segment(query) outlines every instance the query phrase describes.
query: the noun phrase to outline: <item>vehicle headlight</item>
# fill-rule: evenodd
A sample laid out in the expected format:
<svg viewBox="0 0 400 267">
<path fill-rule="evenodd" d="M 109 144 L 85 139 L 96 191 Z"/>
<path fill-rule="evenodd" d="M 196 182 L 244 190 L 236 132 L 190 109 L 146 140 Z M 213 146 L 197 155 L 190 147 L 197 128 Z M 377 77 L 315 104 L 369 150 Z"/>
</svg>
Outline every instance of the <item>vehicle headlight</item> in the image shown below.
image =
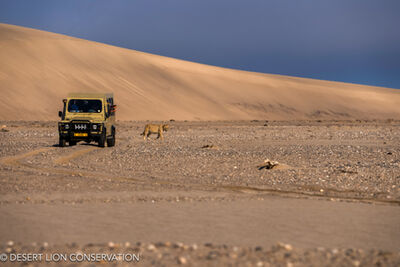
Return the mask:
<svg viewBox="0 0 400 267">
<path fill-rule="evenodd" d="M 65 124 L 64 127 L 67 131 L 69 128 L 69 124 Z"/>
<path fill-rule="evenodd" d="M 100 131 L 101 129 L 101 124 L 92 124 L 92 126 L 91 126 L 93 131 Z"/>
</svg>

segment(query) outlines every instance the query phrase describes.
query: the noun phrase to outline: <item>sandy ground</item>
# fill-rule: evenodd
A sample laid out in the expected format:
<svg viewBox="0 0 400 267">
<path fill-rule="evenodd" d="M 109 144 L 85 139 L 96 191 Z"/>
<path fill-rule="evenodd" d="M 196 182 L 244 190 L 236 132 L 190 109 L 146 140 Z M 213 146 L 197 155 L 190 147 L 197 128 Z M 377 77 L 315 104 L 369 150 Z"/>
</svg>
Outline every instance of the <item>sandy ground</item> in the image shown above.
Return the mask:
<svg viewBox="0 0 400 267">
<path fill-rule="evenodd" d="M 0 100 L 0 124 L 8 125 L 0 134 L 0 261 L 15 254 L 94 253 L 134 253 L 140 256 L 139 266 L 170 266 L 176 264 L 194 266 L 400 266 L 400 260 L 400 119 L 400 90 L 232 70 L 168 58 L 47 32 L 0 23 L 0 85 L 2 96 Z M 118 109 L 117 145 L 112 148 L 100 148 L 93 144 L 80 143 L 74 147 L 58 148 L 57 118 L 57 111 L 62 109 L 61 101 L 70 92 L 109 92 L 111 87 L 114 94 Z M 152 138 L 144 142 L 140 136 L 146 120 L 171 120 L 171 129 L 162 141 Z M 133 263 L 120 259 L 115 261 L 83 262 L 77 264 L 93 266 L 100 264 L 129 265 Z M 44 261 L 12 262 L 17 265 L 42 265 Z M 264 168 L 266 159 L 279 164 L 272 169 Z M 53 262 L 49 264 L 70 266 L 76 262 Z M 22 119 L 43 121 L 13 121 Z"/>
<path fill-rule="evenodd" d="M 400 90 L 344 83 L 241 71 L 217 67 L 164 57 L 53 33 L 5 24 L 0 24 L 0 85 L 2 96 L 0 100 L 0 120 L 57 120 L 58 111 L 62 109 L 62 100 L 71 92 L 114 92 L 118 113 L 118 119 L 126 121 L 133 120 L 241 120 L 264 119 L 284 120 L 325 119 L 384 119 L 389 118 L 400 119 Z"/>
<path fill-rule="evenodd" d="M 238 266 L 317 266 L 400 265 L 400 227 L 400 121 L 388 120 L 384 121 L 311 121 L 287 122 L 272 121 L 172 122 L 163 142 L 153 137 L 144 142 L 140 135 L 146 122 L 118 122 L 117 146 L 110 148 L 99 148 L 94 144 L 81 143 L 72 147 L 59 148 L 56 122 L 5 122 L 8 132 L 0 132 L 0 252 L 11 253 L 137 253 L 141 257 L 138 265 L 147 265 Z M 276 168 L 268 169 L 258 167 L 267 159 L 281 163 Z M 125 265 L 129 262 L 119 261 L 107 263 Z"/>
</svg>

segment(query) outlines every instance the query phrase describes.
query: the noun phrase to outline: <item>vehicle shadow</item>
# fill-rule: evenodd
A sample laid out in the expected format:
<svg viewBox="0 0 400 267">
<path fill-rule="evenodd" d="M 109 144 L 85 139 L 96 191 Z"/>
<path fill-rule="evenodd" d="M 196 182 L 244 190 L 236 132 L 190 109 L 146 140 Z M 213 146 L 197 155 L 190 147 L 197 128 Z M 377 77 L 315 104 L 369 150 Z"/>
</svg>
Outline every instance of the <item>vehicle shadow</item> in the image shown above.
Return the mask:
<svg viewBox="0 0 400 267">
<path fill-rule="evenodd" d="M 80 145 L 87 146 L 94 146 L 99 147 L 98 144 L 92 143 L 80 143 Z"/>
<path fill-rule="evenodd" d="M 94 146 L 98 147 L 98 144 L 92 143 L 88 143 L 82 142 L 84 143 L 78 143 L 75 145 L 72 146 L 77 146 L 81 145 L 86 146 Z M 47 146 L 48 147 L 62 147 L 58 144 L 59 143 Z M 65 147 L 71 147 L 70 145 L 66 145 Z"/>
</svg>

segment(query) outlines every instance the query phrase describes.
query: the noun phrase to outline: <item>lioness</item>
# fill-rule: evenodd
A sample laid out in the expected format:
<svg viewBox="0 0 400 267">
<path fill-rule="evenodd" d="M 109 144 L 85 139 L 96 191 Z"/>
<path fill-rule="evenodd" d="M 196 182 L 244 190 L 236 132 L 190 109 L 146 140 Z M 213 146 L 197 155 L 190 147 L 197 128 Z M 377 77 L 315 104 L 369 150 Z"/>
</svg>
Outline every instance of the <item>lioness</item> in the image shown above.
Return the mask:
<svg viewBox="0 0 400 267">
<path fill-rule="evenodd" d="M 152 133 L 157 134 L 158 134 L 158 137 L 156 138 L 161 138 L 162 141 L 164 139 L 163 135 L 163 131 L 168 131 L 169 127 L 169 125 L 167 124 L 147 124 L 144 129 L 143 133 L 141 135 L 145 136 L 143 138 L 145 141 L 147 136 L 148 138 Z"/>
</svg>

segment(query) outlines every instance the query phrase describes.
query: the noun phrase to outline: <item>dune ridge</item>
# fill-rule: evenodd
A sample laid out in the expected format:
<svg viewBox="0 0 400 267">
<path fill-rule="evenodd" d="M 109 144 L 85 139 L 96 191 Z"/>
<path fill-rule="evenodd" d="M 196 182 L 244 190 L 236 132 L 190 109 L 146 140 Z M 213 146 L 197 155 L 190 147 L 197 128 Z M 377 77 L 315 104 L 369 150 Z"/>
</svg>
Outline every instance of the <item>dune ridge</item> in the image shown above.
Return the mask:
<svg viewBox="0 0 400 267">
<path fill-rule="evenodd" d="M 385 88 L 286 76 L 240 71 L 201 64 L 150 54 L 67 36 L 13 25 L 0 24 L 0 120 L 58 120 L 57 111 L 62 109 L 62 99 L 70 92 L 114 92 L 118 108 L 117 119 L 122 120 L 241 120 L 257 119 L 280 120 L 324 119 L 400 119 L 400 90 Z"/>
</svg>

